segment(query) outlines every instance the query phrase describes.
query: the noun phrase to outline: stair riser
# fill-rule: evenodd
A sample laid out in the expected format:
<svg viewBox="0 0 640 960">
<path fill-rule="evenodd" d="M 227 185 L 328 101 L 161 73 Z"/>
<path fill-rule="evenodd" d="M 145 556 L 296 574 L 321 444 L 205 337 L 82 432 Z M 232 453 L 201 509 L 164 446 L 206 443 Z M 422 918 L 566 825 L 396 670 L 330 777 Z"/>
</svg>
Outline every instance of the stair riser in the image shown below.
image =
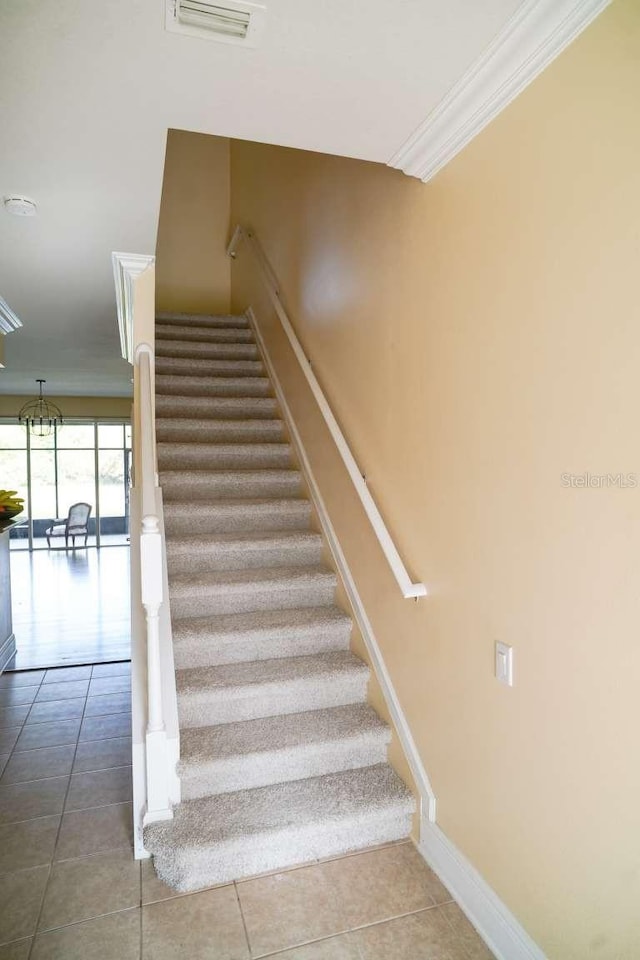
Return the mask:
<svg viewBox="0 0 640 960">
<path fill-rule="evenodd" d="M 335 577 L 327 576 L 309 581 L 295 582 L 287 581 L 248 586 L 244 583 L 208 584 L 203 588 L 201 584 L 194 587 L 190 585 L 170 588 L 170 605 L 172 618 L 198 617 L 265 610 L 290 609 L 299 607 L 326 606 L 333 604 L 335 587 Z"/>
<path fill-rule="evenodd" d="M 156 356 L 160 357 L 201 359 L 221 359 L 240 360 L 244 359 L 255 360 L 259 359 L 258 348 L 253 344 L 233 344 L 223 343 L 215 344 L 201 343 L 195 344 L 188 341 L 167 341 L 157 340 L 156 345 Z"/>
<path fill-rule="evenodd" d="M 224 315 L 219 316 L 209 315 L 196 315 L 183 313 L 161 312 L 156 315 L 156 320 L 157 324 L 168 325 L 179 325 L 193 327 L 204 327 L 217 329 L 231 327 L 240 327 L 245 328 L 249 327 L 248 319 L 244 316 Z"/>
<path fill-rule="evenodd" d="M 186 396 L 213 397 L 232 396 L 236 397 L 271 396 L 271 387 L 267 378 L 247 376 L 243 377 L 219 377 L 174 376 L 158 375 L 155 381 L 156 394 L 160 396 L 169 396 L 173 395 Z"/>
<path fill-rule="evenodd" d="M 302 678 L 282 683 L 259 684 L 259 691 L 254 691 L 249 687 L 238 688 L 237 695 L 232 697 L 228 687 L 216 696 L 217 691 L 213 689 L 196 693 L 178 693 L 178 708 L 181 727 L 200 727 L 295 713 L 365 702 L 368 677 L 368 670 L 358 670 L 346 675 L 334 676 L 327 680 L 320 677 Z"/>
<path fill-rule="evenodd" d="M 295 751 L 243 755 L 204 765 L 192 765 L 183 762 L 179 764 L 178 772 L 181 780 L 181 798 L 186 800 L 302 779 L 386 762 L 390 733 L 384 728 L 374 735 L 301 747 Z"/>
<path fill-rule="evenodd" d="M 167 562 L 170 575 L 195 572 L 253 569 L 271 567 L 285 567 L 319 565 L 322 559 L 322 544 L 313 542 L 298 544 L 269 546 L 268 544 L 253 545 L 231 548 L 213 542 L 203 542 L 196 551 L 190 548 L 182 548 L 178 545 L 167 544 Z"/>
<path fill-rule="evenodd" d="M 255 660 L 265 660 L 279 657 L 308 656 L 336 651 L 349 650 L 351 626 L 341 627 L 334 627 L 308 633 L 292 631 L 281 631 L 276 638 L 271 632 L 261 636 L 250 635 L 231 639 L 202 635 L 193 638 L 179 639 L 177 624 L 174 628 L 173 640 L 175 667 L 179 669 L 212 666 Z"/>
<path fill-rule="evenodd" d="M 282 421 L 273 419 L 255 420 L 215 420 L 196 422 L 181 420 L 157 419 L 156 424 L 157 442 L 224 443 L 259 443 L 280 442 L 284 440 L 284 427 Z"/>
<path fill-rule="evenodd" d="M 242 504 L 208 504 L 199 509 L 197 503 L 177 504 L 165 503 L 164 509 L 165 529 L 168 536 L 199 534 L 264 532 L 286 530 L 305 530 L 309 528 L 311 517 L 311 504 L 306 500 L 292 500 L 285 504 L 265 503 L 249 506 Z"/>
<path fill-rule="evenodd" d="M 251 329 L 246 327 L 215 328 L 200 326 L 190 326 L 174 324 L 169 325 L 161 324 L 155 324 L 156 344 L 177 341 L 183 342 L 214 343 L 254 343 L 254 338 Z"/>
<path fill-rule="evenodd" d="M 362 817 L 334 825 L 330 828 L 285 828 L 277 834 L 234 840 L 201 849 L 192 849 L 174 856 L 155 856 L 154 863 L 158 876 L 179 891 L 184 892 L 278 870 L 308 862 L 406 838 L 410 835 L 412 827 L 412 815 L 399 810 L 395 815 Z"/>
<path fill-rule="evenodd" d="M 235 478 L 228 478 L 223 475 L 216 478 L 215 474 L 203 472 L 203 477 L 185 472 L 184 476 L 171 472 L 161 472 L 160 482 L 165 500 L 195 500 L 226 498 L 239 498 L 243 499 L 264 498 L 297 497 L 301 492 L 301 479 L 299 474 L 292 470 L 283 475 L 269 475 L 266 471 L 263 476 L 259 472 L 242 477 L 241 470 Z"/>
<path fill-rule="evenodd" d="M 202 360 L 190 359 L 156 357 L 155 370 L 157 375 L 178 376 L 184 377 L 191 376 L 231 377 L 252 376 L 260 376 L 264 374 L 263 364 L 256 360 L 222 360 L 206 359 Z"/>
<path fill-rule="evenodd" d="M 198 397 L 156 396 L 156 413 L 157 417 L 174 418 L 219 419 L 256 419 L 277 417 L 277 402 L 271 398 L 254 397 L 249 398 L 223 397 L 202 398 Z"/>
<path fill-rule="evenodd" d="M 199 444 L 193 445 L 179 443 L 171 444 L 160 442 L 157 447 L 159 470 L 170 470 L 190 469 L 197 470 L 245 469 L 250 470 L 288 468 L 292 466 L 291 448 L 286 444 L 277 444 L 270 446 L 255 444 L 243 446 L 239 445 L 232 446 Z"/>
</svg>

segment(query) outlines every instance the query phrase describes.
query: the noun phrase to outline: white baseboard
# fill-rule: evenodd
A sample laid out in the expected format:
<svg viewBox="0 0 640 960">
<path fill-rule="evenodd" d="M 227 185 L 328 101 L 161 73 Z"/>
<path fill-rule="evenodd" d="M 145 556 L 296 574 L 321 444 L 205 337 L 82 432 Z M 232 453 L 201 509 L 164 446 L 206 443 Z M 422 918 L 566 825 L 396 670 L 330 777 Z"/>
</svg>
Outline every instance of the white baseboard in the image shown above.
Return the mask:
<svg viewBox="0 0 640 960">
<path fill-rule="evenodd" d="M 253 309 L 249 307 L 246 313 L 270 377 L 315 508 L 369 654 L 373 667 L 420 795 L 421 807 L 419 852 L 450 891 L 467 917 L 499 960 L 547 960 L 542 952 L 481 876 L 436 825 L 436 798 L 392 683 L 374 633 L 346 559 L 339 543 L 274 366 L 258 325 Z"/>
<path fill-rule="evenodd" d="M 253 330 L 286 422 L 294 449 L 310 492 L 311 498 L 338 571 L 346 590 L 354 615 L 363 638 L 375 673 L 418 790 L 421 805 L 420 818 L 422 824 L 424 813 L 430 822 L 436 820 L 436 798 L 382 656 L 379 646 L 356 585 L 332 524 L 323 498 L 318 487 L 299 433 L 295 424 L 278 376 L 259 328 L 253 309 L 249 306 L 246 315 Z"/>
<path fill-rule="evenodd" d="M 418 849 L 428 864 L 450 891 L 460 907 L 498 960 L 546 960 L 545 955 L 479 873 L 434 822 L 425 821 L 421 826 L 421 835 Z"/>
<path fill-rule="evenodd" d="M 11 633 L 4 642 L 0 650 L 0 673 L 2 673 L 10 659 L 13 657 L 16 651 L 16 641 L 15 634 Z"/>
</svg>

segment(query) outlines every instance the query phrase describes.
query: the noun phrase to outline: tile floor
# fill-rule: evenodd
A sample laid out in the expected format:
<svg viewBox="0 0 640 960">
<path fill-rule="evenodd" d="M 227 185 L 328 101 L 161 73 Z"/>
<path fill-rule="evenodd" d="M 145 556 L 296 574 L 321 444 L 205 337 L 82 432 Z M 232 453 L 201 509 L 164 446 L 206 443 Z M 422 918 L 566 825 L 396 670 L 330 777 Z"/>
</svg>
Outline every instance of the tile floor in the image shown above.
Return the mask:
<svg viewBox="0 0 640 960">
<path fill-rule="evenodd" d="M 0 960 L 229 960 L 271 957 L 281 960 L 490 960 L 491 956 L 448 893 L 408 841 L 181 896 L 157 880 L 150 862 L 136 862 L 132 855 L 130 745 L 129 732 L 129 663 L 118 663 L 1 675 L 0 685 Z"/>
</svg>

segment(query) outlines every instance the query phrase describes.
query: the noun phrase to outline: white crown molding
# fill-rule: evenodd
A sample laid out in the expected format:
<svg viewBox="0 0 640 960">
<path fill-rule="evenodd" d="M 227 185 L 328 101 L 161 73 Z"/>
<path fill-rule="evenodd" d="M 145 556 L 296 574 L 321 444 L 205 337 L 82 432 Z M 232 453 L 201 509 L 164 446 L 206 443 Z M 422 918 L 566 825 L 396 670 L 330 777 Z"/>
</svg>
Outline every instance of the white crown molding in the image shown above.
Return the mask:
<svg viewBox="0 0 640 960">
<path fill-rule="evenodd" d="M 130 363 L 134 363 L 133 348 L 133 303 L 134 283 L 138 276 L 156 261 L 153 255 L 142 255 L 113 252 L 112 259 L 116 292 L 117 314 L 122 356 Z"/>
<path fill-rule="evenodd" d="M 22 327 L 22 323 L 17 316 L 2 297 L 0 297 L 0 333 L 4 334 L 8 334 L 21 327 Z"/>
<path fill-rule="evenodd" d="M 461 150 L 530 83 L 607 7 L 611 0 L 525 0 L 485 51 L 387 163 L 409 175 L 428 181 Z"/>
<path fill-rule="evenodd" d="M 440 829 L 437 825 L 423 819 L 418 849 L 426 861 L 450 891 L 460 907 L 498 960 L 546 960 L 546 956 L 480 874 Z"/>
</svg>

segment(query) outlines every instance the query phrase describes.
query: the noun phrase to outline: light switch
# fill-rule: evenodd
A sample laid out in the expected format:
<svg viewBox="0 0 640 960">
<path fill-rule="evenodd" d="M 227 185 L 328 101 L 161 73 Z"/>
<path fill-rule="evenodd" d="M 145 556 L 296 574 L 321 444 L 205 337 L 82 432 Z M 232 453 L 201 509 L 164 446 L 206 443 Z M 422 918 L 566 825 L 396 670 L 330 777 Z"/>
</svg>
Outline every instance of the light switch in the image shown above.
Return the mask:
<svg viewBox="0 0 640 960">
<path fill-rule="evenodd" d="M 501 642 L 496 642 L 495 649 L 495 675 L 498 680 L 508 686 L 513 686 L 513 647 Z"/>
</svg>

